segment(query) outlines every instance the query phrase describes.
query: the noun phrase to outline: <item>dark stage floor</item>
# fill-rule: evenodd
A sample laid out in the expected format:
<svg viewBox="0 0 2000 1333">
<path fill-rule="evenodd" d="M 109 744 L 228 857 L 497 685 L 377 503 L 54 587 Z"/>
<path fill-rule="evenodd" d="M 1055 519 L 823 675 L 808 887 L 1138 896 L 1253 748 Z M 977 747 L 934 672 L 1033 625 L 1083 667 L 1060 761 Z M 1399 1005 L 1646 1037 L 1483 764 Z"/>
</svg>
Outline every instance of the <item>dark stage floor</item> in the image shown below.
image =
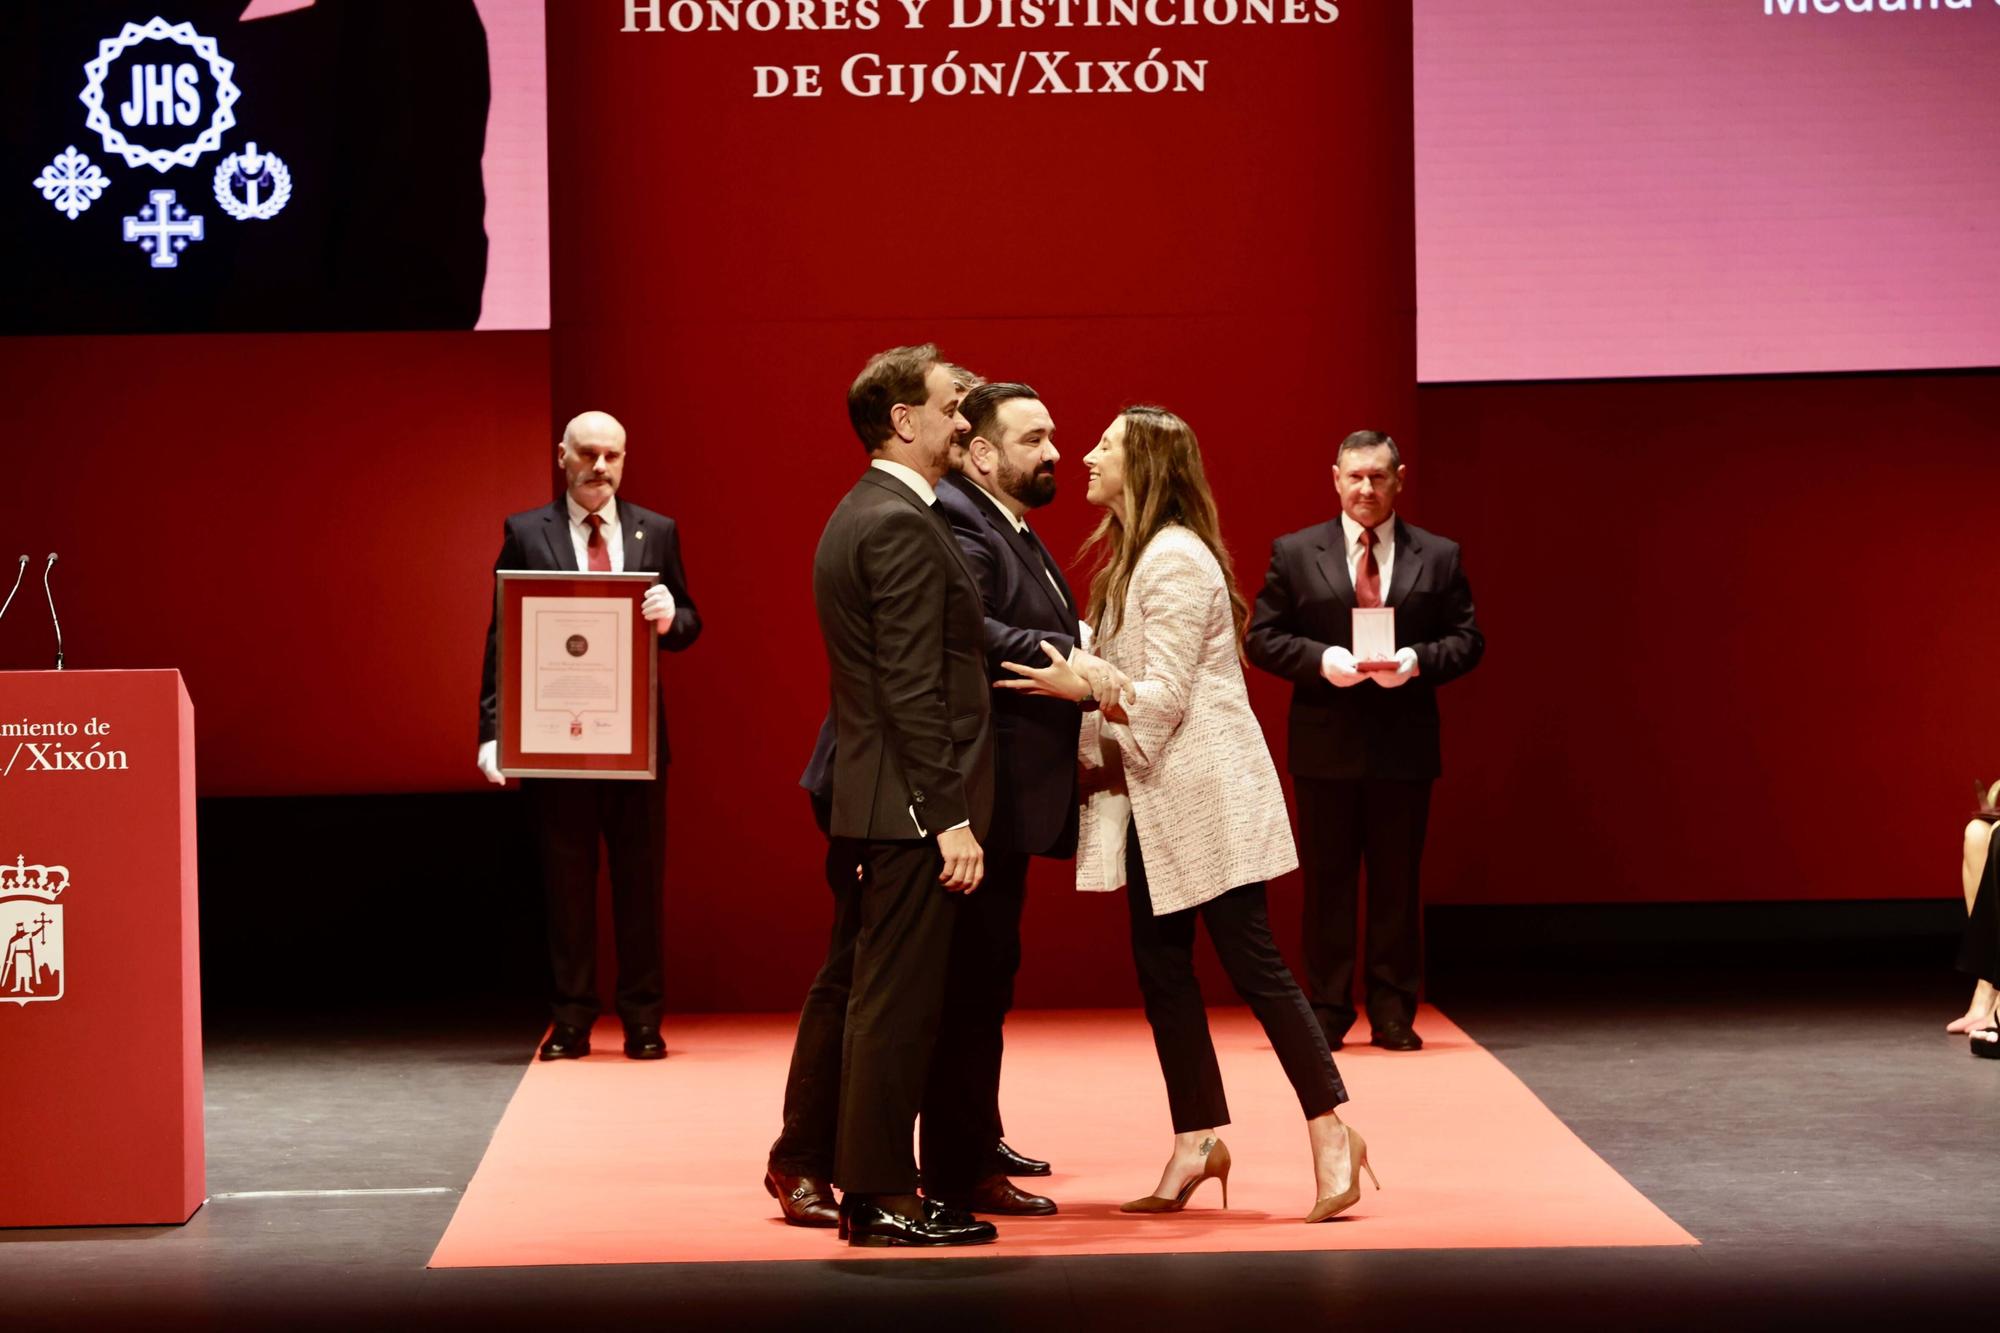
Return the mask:
<svg viewBox="0 0 2000 1333">
<path fill-rule="evenodd" d="M 1128 1329 L 1327 1326 L 1480 1328 L 1889 1327 L 1990 1318 L 2000 1235 L 2000 1064 L 1974 1060 L 1940 1029 L 1967 991 L 1952 975 L 1857 967 L 1834 972 L 1459 976 L 1438 987 L 1438 1002 L 1629 1180 L 1706 1243 L 1698 1249 L 1401 1252 L 1008 1259 L 864 1264 L 806 1263 L 440 1271 L 423 1269 L 521 1072 L 533 1018 L 416 1033 L 384 1025 L 212 1024 L 208 1060 L 209 1204 L 183 1229 L 0 1232 L 0 1325 L 7 1328 L 766 1327 L 939 1319 L 952 1329 L 1118 1323 Z M 744 1163 L 745 1190 L 757 1190 L 757 1163 Z"/>
</svg>

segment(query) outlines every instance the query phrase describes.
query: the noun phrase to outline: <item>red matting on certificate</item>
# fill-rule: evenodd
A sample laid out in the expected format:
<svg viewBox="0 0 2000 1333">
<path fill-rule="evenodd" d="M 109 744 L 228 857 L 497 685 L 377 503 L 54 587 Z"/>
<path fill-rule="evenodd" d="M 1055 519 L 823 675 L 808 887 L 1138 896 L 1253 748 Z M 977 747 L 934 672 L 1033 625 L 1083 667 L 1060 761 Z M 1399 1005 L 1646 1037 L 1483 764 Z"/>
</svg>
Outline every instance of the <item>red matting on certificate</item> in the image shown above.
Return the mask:
<svg viewBox="0 0 2000 1333">
<path fill-rule="evenodd" d="M 651 574 L 594 574 L 498 570 L 495 593 L 499 651 L 497 716 L 499 766 L 509 777 L 584 777 L 650 779 L 658 773 L 658 640 L 638 606 L 656 577 Z M 627 692 L 629 725 L 621 753 L 583 753 L 560 750 L 526 750 L 520 724 L 525 673 L 521 645 L 524 600 L 562 597 L 617 598 L 631 601 L 631 625 L 621 686 Z"/>
<path fill-rule="evenodd" d="M 1184 1213 L 1154 1217 L 1120 1214 L 1118 1202 L 1150 1192 L 1171 1143 L 1161 1078 L 1144 1018 L 1135 1011 L 1039 1011 L 1010 1016 L 1003 1105 L 1010 1143 L 1054 1162 L 1054 1176 L 1022 1184 L 1057 1199 L 1061 1212 L 1050 1218 L 997 1218 L 998 1243 L 950 1250 L 849 1249 L 830 1230 L 787 1227 L 760 1182 L 776 1132 L 795 1020 L 782 1014 L 669 1018 L 666 1062 L 624 1060 L 615 1021 L 600 1024 L 588 1059 L 531 1064 L 429 1266 L 434 1268 L 528 1265 L 1020 1256 L 1175 1252 L 1693 1245 L 1699 1242 L 1602 1161 L 1490 1053 L 1428 1006 L 1417 1019 L 1427 1044 L 1419 1054 L 1375 1051 L 1361 1028 L 1337 1059 L 1353 1100 L 1342 1115 L 1365 1134 L 1382 1185 L 1336 1222 L 1308 1227 L 1301 1220 L 1314 1201 L 1307 1140 L 1297 1103 L 1262 1032 L 1245 1009 L 1217 1009 L 1210 1015 L 1235 1123 L 1222 1130 L 1234 1158 L 1227 1212 L 1216 1185 L 1204 1185 Z"/>
</svg>

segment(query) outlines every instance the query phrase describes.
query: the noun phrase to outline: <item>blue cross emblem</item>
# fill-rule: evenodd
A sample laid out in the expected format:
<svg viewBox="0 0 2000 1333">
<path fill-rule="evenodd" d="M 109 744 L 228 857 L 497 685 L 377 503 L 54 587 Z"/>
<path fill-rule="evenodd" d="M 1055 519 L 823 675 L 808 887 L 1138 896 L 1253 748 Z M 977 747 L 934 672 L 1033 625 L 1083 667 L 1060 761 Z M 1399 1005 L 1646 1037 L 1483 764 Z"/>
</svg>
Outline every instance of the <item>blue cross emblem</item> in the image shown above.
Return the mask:
<svg viewBox="0 0 2000 1333">
<path fill-rule="evenodd" d="M 175 190 L 152 190 L 149 195 L 151 202 L 136 215 L 123 217 L 123 240 L 136 243 L 150 255 L 150 267 L 156 268 L 177 268 L 179 256 L 190 242 L 204 240 L 204 218 L 200 215 L 190 215 L 186 207 L 177 202 Z"/>
</svg>

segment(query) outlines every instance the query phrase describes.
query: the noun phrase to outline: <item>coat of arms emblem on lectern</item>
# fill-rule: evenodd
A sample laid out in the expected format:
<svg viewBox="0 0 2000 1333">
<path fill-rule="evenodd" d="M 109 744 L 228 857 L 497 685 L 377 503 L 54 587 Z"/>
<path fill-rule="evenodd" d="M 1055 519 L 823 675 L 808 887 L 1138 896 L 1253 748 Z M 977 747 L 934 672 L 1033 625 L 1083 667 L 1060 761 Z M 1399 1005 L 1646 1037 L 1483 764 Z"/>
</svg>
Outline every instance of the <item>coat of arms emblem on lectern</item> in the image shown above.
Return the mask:
<svg viewBox="0 0 2000 1333">
<path fill-rule="evenodd" d="M 26 1003 L 59 1000 L 64 992 L 63 909 L 60 899 L 70 885 L 70 872 L 66 866 L 29 864 L 19 855 L 13 865 L 0 864 L 0 1002 Z"/>
</svg>

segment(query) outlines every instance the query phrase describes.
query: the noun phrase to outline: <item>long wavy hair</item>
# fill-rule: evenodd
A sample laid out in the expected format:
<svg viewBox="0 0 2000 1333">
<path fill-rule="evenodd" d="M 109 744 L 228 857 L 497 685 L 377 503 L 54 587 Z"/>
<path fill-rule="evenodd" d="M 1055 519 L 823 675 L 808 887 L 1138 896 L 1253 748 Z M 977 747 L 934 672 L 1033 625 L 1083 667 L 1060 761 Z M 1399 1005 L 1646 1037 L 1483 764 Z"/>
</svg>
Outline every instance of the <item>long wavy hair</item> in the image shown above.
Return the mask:
<svg viewBox="0 0 2000 1333">
<path fill-rule="evenodd" d="M 1218 511 L 1206 477 L 1196 436 L 1184 419 L 1162 407 L 1135 404 L 1121 414 L 1125 424 L 1122 504 L 1110 505 L 1079 553 L 1098 562 L 1090 580 L 1088 618 L 1098 636 L 1117 634 L 1133 570 L 1150 541 L 1168 524 L 1180 524 L 1198 536 L 1220 565 L 1231 604 L 1239 654 L 1249 618 L 1249 606 L 1238 589 L 1231 559 L 1220 533 Z"/>
</svg>

